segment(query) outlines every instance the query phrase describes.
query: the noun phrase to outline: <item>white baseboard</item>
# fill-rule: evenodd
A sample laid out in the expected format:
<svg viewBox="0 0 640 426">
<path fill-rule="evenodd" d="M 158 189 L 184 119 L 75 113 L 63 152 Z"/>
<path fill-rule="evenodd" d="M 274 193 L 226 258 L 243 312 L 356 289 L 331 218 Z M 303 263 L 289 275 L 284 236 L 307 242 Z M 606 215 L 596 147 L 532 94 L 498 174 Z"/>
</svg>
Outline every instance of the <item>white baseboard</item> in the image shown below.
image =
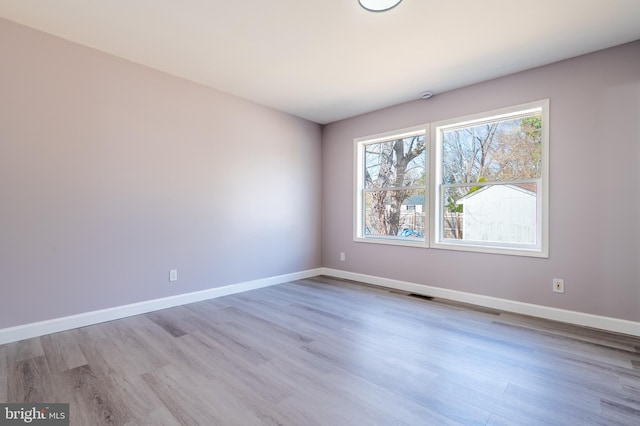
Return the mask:
<svg viewBox="0 0 640 426">
<path fill-rule="evenodd" d="M 361 282 L 384 287 L 466 303 L 521 314 L 557 321 L 588 327 L 636 336 L 640 336 L 640 323 L 616 318 L 595 315 L 509 300 L 424 285 L 408 282 L 328 268 L 322 268 L 324 275 Z"/>
<path fill-rule="evenodd" d="M 69 316 L 2 329 L 0 329 L 0 345 L 8 343 L 127 317 L 224 296 L 320 275 L 353 280 L 374 285 L 466 303 L 583 326 L 631 335 L 640 337 L 640 323 L 631 321 L 548 307 L 441 288 L 328 268 L 319 268 L 299 272 L 250 281 L 189 293 Z"/>
<path fill-rule="evenodd" d="M 295 280 L 308 278 L 322 274 L 322 268 L 321 268 L 255 280 L 189 293 L 100 310 L 28 324 L 8 328 L 0 329 L 0 344 L 3 344 L 91 325 L 182 305 L 275 285 Z"/>
</svg>

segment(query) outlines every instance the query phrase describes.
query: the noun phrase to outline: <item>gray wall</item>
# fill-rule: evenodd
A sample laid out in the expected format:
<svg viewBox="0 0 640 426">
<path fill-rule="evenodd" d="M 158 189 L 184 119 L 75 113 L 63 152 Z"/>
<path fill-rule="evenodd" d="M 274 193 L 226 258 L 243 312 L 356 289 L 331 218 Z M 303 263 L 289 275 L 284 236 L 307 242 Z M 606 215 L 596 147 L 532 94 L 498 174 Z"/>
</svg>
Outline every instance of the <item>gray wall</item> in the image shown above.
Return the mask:
<svg viewBox="0 0 640 426">
<path fill-rule="evenodd" d="M 321 224 L 320 187 L 321 126 L 5 21 L 0 20 L 0 223 L 0 329 L 43 320 L 320 267 L 321 263 Z M 167 272 L 173 267 L 179 270 L 179 280 L 169 285 Z"/>
<path fill-rule="evenodd" d="M 328 125 L 323 130 L 323 179 L 324 215 L 323 266 L 332 268 L 512 300 L 635 321 L 640 319 L 640 41 L 438 95 L 427 101 L 415 101 Z M 538 100 L 550 98 L 550 257 L 545 259 L 358 243 L 352 242 L 353 204 L 353 138 Z M 555 277 L 565 279 L 565 294 L 552 294 L 551 280 Z M 339 262 L 340 251 L 346 252 L 346 262 Z"/>
<path fill-rule="evenodd" d="M 615 48 L 435 96 L 430 101 L 416 101 L 335 123 L 324 127 L 122 60 L 0 19 L 0 291 L 0 329 L 23 324 L 325 266 L 332 268 L 640 322 L 640 200 L 640 41 Z M 544 259 L 353 243 L 353 138 L 549 97 L 551 102 L 550 259 Z M 551 278 L 565 278 L 566 294 L 557 296 L 551 292 Z M 179 269 L 179 282 L 167 282 L 169 268 Z M 339 262 L 339 251 L 347 252 L 347 262 Z"/>
</svg>

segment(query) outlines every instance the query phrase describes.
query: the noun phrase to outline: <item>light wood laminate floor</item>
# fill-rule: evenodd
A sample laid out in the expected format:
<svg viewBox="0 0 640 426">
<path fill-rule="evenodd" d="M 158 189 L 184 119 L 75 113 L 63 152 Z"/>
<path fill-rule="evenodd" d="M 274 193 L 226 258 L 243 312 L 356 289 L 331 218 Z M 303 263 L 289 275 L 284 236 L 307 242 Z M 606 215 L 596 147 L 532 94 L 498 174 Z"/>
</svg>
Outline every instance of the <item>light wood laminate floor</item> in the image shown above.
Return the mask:
<svg viewBox="0 0 640 426">
<path fill-rule="evenodd" d="M 640 425 L 640 339 L 443 301 L 423 299 L 392 291 L 324 277 L 317 277 L 0 346 L 0 402 L 69 402 L 72 425 L 332 425 Z"/>
</svg>

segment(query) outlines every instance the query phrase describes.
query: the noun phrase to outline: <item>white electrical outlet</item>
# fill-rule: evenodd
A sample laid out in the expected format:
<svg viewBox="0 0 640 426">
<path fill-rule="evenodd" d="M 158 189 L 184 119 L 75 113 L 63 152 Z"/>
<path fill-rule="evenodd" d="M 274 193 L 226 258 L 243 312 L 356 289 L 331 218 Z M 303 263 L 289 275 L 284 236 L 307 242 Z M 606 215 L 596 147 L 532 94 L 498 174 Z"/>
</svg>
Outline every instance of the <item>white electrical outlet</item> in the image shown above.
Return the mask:
<svg viewBox="0 0 640 426">
<path fill-rule="evenodd" d="M 560 293 L 564 293 L 564 280 L 562 279 L 554 278 L 553 281 L 553 292 Z"/>
<path fill-rule="evenodd" d="M 169 271 L 169 281 L 172 282 L 177 281 L 178 277 L 177 273 L 177 269 L 173 269 Z"/>
<path fill-rule="evenodd" d="M 340 252 L 340 261 L 345 261 L 346 259 L 346 257 L 345 252 Z"/>
</svg>

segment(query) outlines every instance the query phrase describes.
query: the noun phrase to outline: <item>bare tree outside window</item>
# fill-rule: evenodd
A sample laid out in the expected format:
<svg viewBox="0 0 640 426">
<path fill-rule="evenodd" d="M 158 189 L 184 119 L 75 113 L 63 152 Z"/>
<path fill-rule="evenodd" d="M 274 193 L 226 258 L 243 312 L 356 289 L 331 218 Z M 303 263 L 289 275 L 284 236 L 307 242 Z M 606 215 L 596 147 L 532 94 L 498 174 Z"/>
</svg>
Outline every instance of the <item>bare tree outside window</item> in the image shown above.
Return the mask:
<svg viewBox="0 0 640 426">
<path fill-rule="evenodd" d="M 426 147 L 424 134 L 398 139 L 366 144 L 364 148 L 364 201 L 365 207 L 364 234 L 381 236 L 424 237 L 424 214 L 423 210 L 425 191 L 426 161 Z M 407 200 L 411 200 L 411 204 L 407 204 Z"/>
<path fill-rule="evenodd" d="M 549 213 L 549 99 L 543 99 L 526 103 L 362 137 L 354 139 L 355 160 L 353 238 L 357 242 L 535 257 L 548 257 Z"/>
<path fill-rule="evenodd" d="M 541 178 L 541 136 L 542 120 L 540 112 L 527 116 L 497 120 L 481 124 L 447 130 L 442 132 L 442 174 L 444 211 L 442 216 L 443 226 L 443 237 L 453 239 L 465 239 L 465 232 L 463 228 L 464 205 L 460 201 L 479 190 L 488 188 L 491 183 L 514 182 L 521 188 L 536 193 L 537 189 L 535 180 Z"/>
</svg>

